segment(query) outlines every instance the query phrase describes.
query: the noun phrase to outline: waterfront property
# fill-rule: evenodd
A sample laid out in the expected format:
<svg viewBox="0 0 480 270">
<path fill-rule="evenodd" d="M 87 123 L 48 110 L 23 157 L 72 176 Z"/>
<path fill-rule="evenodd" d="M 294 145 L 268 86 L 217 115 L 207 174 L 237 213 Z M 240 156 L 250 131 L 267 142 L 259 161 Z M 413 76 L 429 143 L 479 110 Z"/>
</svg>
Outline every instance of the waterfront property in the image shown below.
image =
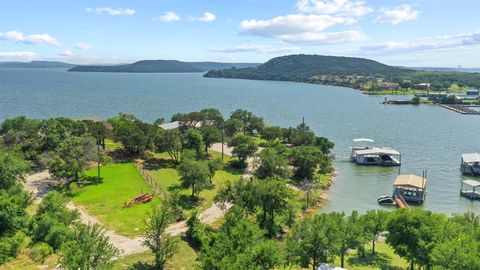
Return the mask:
<svg viewBox="0 0 480 270">
<path fill-rule="evenodd" d="M 462 174 L 473 175 L 480 175 L 480 154 L 476 153 L 470 153 L 466 154 L 462 154 L 461 164 L 460 169 L 462 173 Z"/>
<path fill-rule="evenodd" d="M 460 194 L 465 197 L 469 199 L 473 200 L 477 199 L 480 200 L 480 183 L 479 181 L 471 180 L 463 180 L 461 184 Z"/>
<path fill-rule="evenodd" d="M 405 201 L 410 202 L 417 203 L 421 203 L 425 200 L 427 180 L 426 179 L 425 174 L 422 176 L 418 176 L 412 174 L 408 175 L 399 175 L 396 179 L 393 185 L 394 189 L 393 190 L 393 197 L 402 197 Z"/>
<path fill-rule="evenodd" d="M 401 166 L 401 154 L 396 150 L 390 147 L 371 147 L 367 146 L 365 147 L 352 147 L 351 160 L 355 162 L 360 165 L 365 165 L 388 166 Z"/>
</svg>

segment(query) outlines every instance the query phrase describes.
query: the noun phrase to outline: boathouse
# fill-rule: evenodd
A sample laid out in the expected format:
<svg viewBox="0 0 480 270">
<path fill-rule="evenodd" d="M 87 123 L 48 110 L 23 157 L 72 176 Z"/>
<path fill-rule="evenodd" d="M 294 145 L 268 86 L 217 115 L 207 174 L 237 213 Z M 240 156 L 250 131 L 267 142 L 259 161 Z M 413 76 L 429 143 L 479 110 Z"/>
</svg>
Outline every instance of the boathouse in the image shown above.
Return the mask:
<svg viewBox="0 0 480 270">
<path fill-rule="evenodd" d="M 393 193 L 394 196 L 401 196 L 405 201 L 417 203 L 421 203 L 425 200 L 426 190 L 426 186 L 427 182 L 426 177 L 417 176 L 412 174 L 410 175 L 399 175 L 396 179 L 393 185 L 394 188 Z"/>
<path fill-rule="evenodd" d="M 480 201 L 480 183 L 479 181 L 471 180 L 463 180 L 461 186 L 460 194 L 465 197 L 472 200 L 477 199 L 479 199 Z"/>
<path fill-rule="evenodd" d="M 462 174 L 475 175 L 480 175 L 480 154 L 476 153 L 469 153 L 467 154 L 462 154 L 460 171 L 461 170 Z"/>
</svg>

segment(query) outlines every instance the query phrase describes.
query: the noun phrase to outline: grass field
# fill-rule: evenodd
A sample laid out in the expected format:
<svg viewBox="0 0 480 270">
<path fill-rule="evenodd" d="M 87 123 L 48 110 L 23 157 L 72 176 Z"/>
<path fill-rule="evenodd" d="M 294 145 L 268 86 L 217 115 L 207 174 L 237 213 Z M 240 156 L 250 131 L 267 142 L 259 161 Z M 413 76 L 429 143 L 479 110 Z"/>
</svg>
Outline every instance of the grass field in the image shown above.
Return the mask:
<svg viewBox="0 0 480 270">
<path fill-rule="evenodd" d="M 161 201 L 156 197 L 152 202 L 145 204 L 135 205 L 129 208 L 123 208 L 123 204 L 137 195 L 141 193 L 151 193 L 151 188 L 147 185 L 132 163 L 121 163 L 102 167 L 101 174 L 103 179 L 102 183 L 89 185 L 75 189 L 72 195 L 72 201 L 77 204 L 85 206 L 89 213 L 97 217 L 107 229 L 112 230 L 120 234 L 127 236 L 135 236 L 140 234 L 144 228 L 144 219 L 146 215 L 154 205 Z M 96 168 L 86 172 L 86 176 L 96 176 Z"/>
<path fill-rule="evenodd" d="M 351 253 L 345 260 L 345 268 L 351 270 L 399 270 L 406 269 L 408 265 L 406 261 L 402 258 L 395 254 L 393 250 L 390 246 L 383 242 L 376 243 L 376 254 L 374 255 L 371 254 L 371 246 L 369 245 L 367 246 L 366 255 L 365 259 L 358 256 L 356 251 Z M 338 257 L 335 262 L 335 266 L 340 266 L 340 260 Z"/>
<path fill-rule="evenodd" d="M 166 269 L 185 270 L 189 270 L 198 269 L 196 260 L 197 256 L 196 252 L 185 241 L 179 240 L 179 248 L 177 252 L 173 257 L 167 264 Z M 135 269 L 142 269 L 139 267 L 135 268 L 131 266 L 134 266 L 137 262 L 150 263 L 153 259 L 153 254 L 149 251 L 147 252 L 139 253 L 126 256 L 119 259 L 114 263 L 112 270 Z"/>
<path fill-rule="evenodd" d="M 121 143 L 113 141 L 112 139 L 105 139 L 105 148 L 106 152 L 109 152 L 117 150 L 121 148 L 122 147 Z"/>
</svg>

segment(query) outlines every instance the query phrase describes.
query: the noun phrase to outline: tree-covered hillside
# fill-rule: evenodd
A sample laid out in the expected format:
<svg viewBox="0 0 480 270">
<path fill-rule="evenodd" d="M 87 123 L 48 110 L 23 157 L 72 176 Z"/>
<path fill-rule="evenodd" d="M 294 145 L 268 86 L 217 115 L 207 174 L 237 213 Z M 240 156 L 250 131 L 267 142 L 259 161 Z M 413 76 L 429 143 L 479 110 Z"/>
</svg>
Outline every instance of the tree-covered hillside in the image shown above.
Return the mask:
<svg viewBox="0 0 480 270">
<path fill-rule="evenodd" d="M 462 87 L 480 87 L 480 73 L 453 72 L 421 71 L 405 68 L 389 66 L 372 60 L 360 58 L 314 55 L 290 55 L 274 58 L 263 64 L 256 67 L 235 69 L 213 70 L 205 74 L 205 77 L 231 78 L 265 80 L 293 81 L 345 86 L 364 90 L 381 89 L 384 87 L 383 83 L 394 83 L 393 87 L 402 88 L 410 88 L 416 84 L 425 83 L 429 83 L 434 90 L 443 90 L 449 88 L 452 84 L 456 84 Z"/>
<path fill-rule="evenodd" d="M 145 73 L 178 72 L 200 72 L 201 70 L 192 66 L 191 64 L 174 60 L 143 60 L 130 64 L 110 66 L 77 66 L 69 69 L 69 71 L 92 72 L 132 72 Z"/>
</svg>

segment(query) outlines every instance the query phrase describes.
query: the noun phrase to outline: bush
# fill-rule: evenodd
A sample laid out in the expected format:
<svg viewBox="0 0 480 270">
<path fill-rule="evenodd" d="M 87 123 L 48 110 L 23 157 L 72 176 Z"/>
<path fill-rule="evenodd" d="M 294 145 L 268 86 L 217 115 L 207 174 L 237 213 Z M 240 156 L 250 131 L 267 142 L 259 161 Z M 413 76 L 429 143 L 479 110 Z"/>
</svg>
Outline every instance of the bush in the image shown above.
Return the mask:
<svg viewBox="0 0 480 270">
<path fill-rule="evenodd" d="M 1 237 L 0 240 L 0 265 L 7 262 L 10 258 L 16 257 L 19 253 L 22 247 L 22 245 L 25 239 L 25 235 L 21 232 L 18 233 L 11 237 Z"/>
<path fill-rule="evenodd" d="M 30 254 L 31 259 L 38 263 L 44 263 L 45 259 L 50 255 L 53 253 L 53 248 L 47 244 L 45 243 L 36 243 L 32 248 Z"/>
</svg>

